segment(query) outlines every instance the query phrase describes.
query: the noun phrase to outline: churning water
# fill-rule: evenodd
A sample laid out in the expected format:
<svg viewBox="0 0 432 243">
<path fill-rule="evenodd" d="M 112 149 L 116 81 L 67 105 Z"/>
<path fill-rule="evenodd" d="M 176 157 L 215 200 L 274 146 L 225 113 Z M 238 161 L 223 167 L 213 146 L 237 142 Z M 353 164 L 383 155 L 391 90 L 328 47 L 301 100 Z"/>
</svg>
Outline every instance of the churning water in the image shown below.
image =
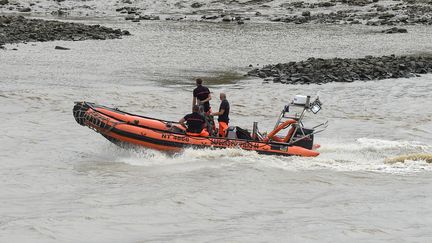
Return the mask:
<svg viewBox="0 0 432 243">
<path fill-rule="evenodd" d="M 2 117 L 2 134 L 0 138 L 0 242 L 138 242 L 161 241 L 200 242 L 343 242 L 352 241 L 431 242 L 432 238 L 432 165 L 423 160 L 386 163 L 386 159 L 408 154 L 432 153 L 432 103 L 430 98 L 432 75 L 424 75 L 418 78 L 300 86 L 266 83 L 261 80 L 242 77 L 249 64 L 256 65 L 306 59 L 310 57 L 359 57 L 367 55 L 413 54 L 432 49 L 431 32 L 427 27 L 413 27 L 405 35 L 379 35 L 368 27 L 332 26 L 301 26 L 255 23 L 245 25 L 155 22 L 126 26 L 114 20 L 95 20 L 107 25 L 129 29 L 134 35 L 121 40 L 19 44 L 18 51 L 0 51 L 0 106 Z M 190 110 L 192 84 L 195 77 L 203 77 L 213 93 L 212 107 L 218 107 L 217 95 L 222 91 L 226 92 L 232 107 L 231 123 L 250 129 L 254 121 L 259 121 L 261 130 L 270 130 L 283 106 L 297 94 L 318 95 L 325 105 L 318 115 L 308 115 L 305 125 L 312 125 L 328 120 L 330 125 L 326 131 L 316 136 L 316 142 L 321 144 L 320 157 L 312 158 L 266 156 L 236 149 L 222 150 L 188 150 L 173 156 L 150 150 L 126 150 L 115 147 L 98 134 L 77 124 L 72 116 L 73 102 L 84 100 L 115 106 L 128 111 L 177 121 Z M 70 51 L 54 51 L 54 45 L 70 47 Z"/>
</svg>

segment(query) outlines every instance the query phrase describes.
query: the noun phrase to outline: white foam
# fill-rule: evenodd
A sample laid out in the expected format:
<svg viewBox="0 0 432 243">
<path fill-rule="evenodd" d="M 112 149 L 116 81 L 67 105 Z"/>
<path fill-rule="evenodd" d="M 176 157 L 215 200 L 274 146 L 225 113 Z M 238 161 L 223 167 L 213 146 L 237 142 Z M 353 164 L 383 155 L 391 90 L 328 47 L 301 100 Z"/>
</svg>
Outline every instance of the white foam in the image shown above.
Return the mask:
<svg viewBox="0 0 432 243">
<path fill-rule="evenodd" d="M 432 146 L 417 142 L 405 141 L 393 141 L 377 139 L 361 138 L 351 143 L 336 143 L 332 142 L 324 143 L 320 150 L 321 155 L 315 158 L 260 155 L 254 151 L 248 151 L 240 149 L 195 149 L 189 148 L 178 154 L 169 154 L 149 149 L 126 149 L 118 148 L 111 144 L 107 150 L 108 156 L 112 161 L 137 166 L 155 167 L 174 166 L 183 170 L 191 170 L 205 168 L 217 168 L 241 165 L 258 168 L 274 168 L 293 171 L 304 170 L 323 170 L 346 171 L 367 171 L 389 173 L 415 173 L 425 171 L 432 171 L 432 165 L 424 161 L 406 161 L 403 163 L 386 163 L 386 159 L 403 154 L 428 152 L 432 150 Z"/>
<path fill-rule="evenodd" d="M 341 151 L 374 151 L 393 150 L 398 149 L 396 150 L 420 151 L 425 152 L 432 151 L 432 146 L 424 144 L 419 142 L 413 141 L 393 141 L 380 139 L 370 138 L 358 138 L 355 142 L 347 143 L 336 143 L 324 144 L 320 150 L 324 152 Z"/>
<path fill-rule="evenodd" d="M 143 148 L 143 149 L 125 149 L 115 156 L 115 161 L 137 166 L 166 166 L 180 164 L 203 163 L 212 165 L 219 164 L 227 165 L 232 162 L 239 163 L 250 161 L 256 161 L 259 155 L 255 152 L 247 151 L 239 149 L 195 149 L 189 148 L 180 153 L 171 154 Z M 117 149 L 114 153 L 118 153 Z"/>
<path fill-rule="evenodd" d="M 424 171 L 432 171 L 432 166 L 424 161 L 407 161 L 403 163 L 390 164 L 385 162 L 387 158 L 409 153 L 419 153 L 431 151 L 432 146 L 413 141 L 392 141 L 379 139 L 361 138 L 352 143 L 334 143 L 324 144 L 320 150 L 321 154 L 320 156 L 302 164 L 302 169 L 315 169 L 319 168 L 340 171 L 369 171 L 391 173 L 414 173 Z M 300 162 L 303 160 L 295 159 Z"/>
</svg>

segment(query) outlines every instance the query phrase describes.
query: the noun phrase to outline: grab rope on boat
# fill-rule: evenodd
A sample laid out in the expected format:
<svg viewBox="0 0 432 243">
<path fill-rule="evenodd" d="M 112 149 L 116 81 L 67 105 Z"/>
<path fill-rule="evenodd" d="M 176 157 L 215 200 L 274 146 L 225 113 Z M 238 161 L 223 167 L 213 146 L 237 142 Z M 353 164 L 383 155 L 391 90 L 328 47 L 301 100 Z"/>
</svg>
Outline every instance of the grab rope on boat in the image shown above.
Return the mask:
<svg viewBox="0 0 432 243">
<path fill-rule="evenodd" d="M 85 102 L 77 102 L 73 109 L 73 114 L 76 121 L 82 126 L 86 126 L 95 131 L 101 133 L 106 133 L 111 131 L 116 125 L 120 124 L 124 124 L 126 122 L 113 122 L 108 118 L 103 116 L 97 111 L 89 104 Z"/>
</svg>

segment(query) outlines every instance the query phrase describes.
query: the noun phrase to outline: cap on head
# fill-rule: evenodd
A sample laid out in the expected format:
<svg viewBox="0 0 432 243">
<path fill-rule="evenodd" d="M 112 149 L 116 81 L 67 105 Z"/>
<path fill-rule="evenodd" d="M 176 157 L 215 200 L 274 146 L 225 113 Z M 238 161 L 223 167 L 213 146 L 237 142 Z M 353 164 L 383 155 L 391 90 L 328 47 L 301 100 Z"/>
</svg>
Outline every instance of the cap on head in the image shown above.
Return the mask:
<svg viewBox="0 0 432 243">
<path fill-rule="evenodd" d="M 198 78 L 196 80 L 196 84 L 198 85 L 202 85 L 202 81 L 203 83 L 202 79 Z"/>
<path fill-rule="evenodd" d="M 192 109 L 194 113 L 195 112 L 199 112 L 199 106 L 198 105 L 194 105 Z"/>
</svg>

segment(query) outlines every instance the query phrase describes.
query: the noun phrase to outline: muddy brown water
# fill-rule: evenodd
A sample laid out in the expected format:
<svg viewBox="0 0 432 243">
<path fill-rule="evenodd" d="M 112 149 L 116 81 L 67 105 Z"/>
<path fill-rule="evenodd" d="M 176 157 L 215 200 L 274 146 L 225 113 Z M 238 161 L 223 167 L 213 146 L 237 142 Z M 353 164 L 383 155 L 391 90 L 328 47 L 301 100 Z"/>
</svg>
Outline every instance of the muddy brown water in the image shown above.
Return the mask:
<svg viewBox="0 0 432 243">
<path fill-rule="evenodd" d="M 138 25 L 110 20 L 92 20 L 85 23 L 98 23 L 131 31 L 134 35 L 121 40 L 32 43 L 6 46 L 8 50 L 0 52 L 0 102 L 3 130 L 0 139 L 0 242 L 164 242 L 168 241 L 193 242 L 279 242 L 283 241 L 324 242 L 366 241 L 375 242 L 428 242 L 432 240 L 430 225 L 432 221 L 432 192 L 431 165 L 422 160 L 399 163 L 385 163 L 386 159 L 406 154 L 432 153 L 432 112 L 430 99 L 432 75 L 424 75 L 419 78 L 300 86 L 266 83 L 261 80 L 243 77 L 250 64 L 255 65 L 302 60 L 311 57 L 361 57 L 366 55 L 413 54 L 432 49 L 430 27 L 411 26 L 408 34 L 382 35 L 365 26 L 300 26 L 280 24 L 252 23 L 244 25 L 212 24 L 185 22 L 143 22 Z M 263 156 L 240 150 L 188 150 L 174 157 L 150 150 L 125 150 L 116 147 L 89 129 L 79 126 L 72 117 L 73 102 L 84 100 L 115 106 L 128 111 L 161 118 L 177 120 L 190 110 L 192 84 L 195 77 L 203 77 L 213 93 L 212 107 L 217 109 L 219 92 L 226 92 L 231 105 L 231 123 L 251 129 L 253 121 L 258 121 L 261 130 L 271 130 L 280 110 L 297 94 L 318 95 L 325 105 L 318 115 L 308 114 L 305 124 L 312 126 L 328 119 L 330 125 L 326 131 L 316 136 L 322 154 L 316 158 Z M 69 47 L 69 51 L 54 50 L 55 45 Z"/>
</svg>

